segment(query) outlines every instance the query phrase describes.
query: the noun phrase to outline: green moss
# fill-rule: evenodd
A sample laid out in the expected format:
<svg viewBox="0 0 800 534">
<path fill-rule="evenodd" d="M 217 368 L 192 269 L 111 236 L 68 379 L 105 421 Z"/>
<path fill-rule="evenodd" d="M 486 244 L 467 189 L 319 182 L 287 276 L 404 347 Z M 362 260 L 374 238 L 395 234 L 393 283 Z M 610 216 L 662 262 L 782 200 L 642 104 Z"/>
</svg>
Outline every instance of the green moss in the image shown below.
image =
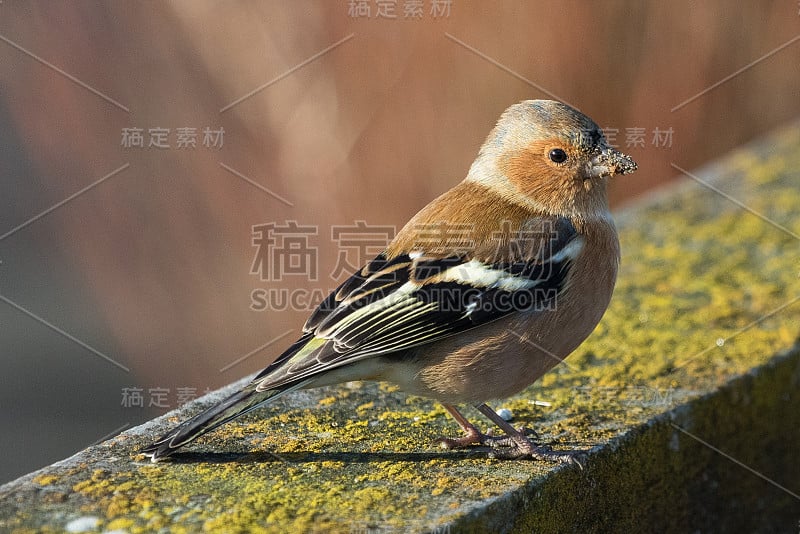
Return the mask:
<svg viewBox="0 0 800 534">
<path fill-rule="evenodd" d="M 568 524 L 592 528 L 628 525 L 635 529 L 646 516 L 658 530 L 720 529 L 692 522 L 676 506 L 698 511 L 697 501 L 707 502 L 709 517 L 726 513 L 733 526 L 742 513 L 718 503 L 725 499 L 767 509 L 751 497 L 766 491 L 762 480 L 745 472 L 740 481 L 730 466 L 670 425 L 661 415 L 691 400 L 693 408 L 675 421 L 728 447 L 741 462 L 764 462 L 753 441 L 766 444 L 774 458 L 787 459 L 786 443 L 799 446 L 797 435 L 783 442 L 774 435 L 781 419 L 797 429 L 797 416 L 780 415 L 789 406 L 799 414 L 796 395 L 783 402 L 776 393 L 797 390 L 800 372 L 787 363 L 700 402 L 693 400 L 764 364 L 795 343 L 800 327 L 800 285 L 797 240 L 785 230 L 800 234 L 800 149 L 800 129 L 780 133 L 762 146 L 736 153 L 717 169 L 717 186 L 761 217 L 702 187 L 695 186 L 618 217 L 624 258 L 614 299 L 597 331 L 568 360 L 522 394 L 497 404 L 512 410 L 516 423 L 532 427 L 544 442 L 564 448 L 610 445 L 592 456 L 584 471 L 533 462 L 500 462 L 466 451 L 442 451 L 434 438 L 459 431 L 440 406 L 422 398 L 399 395 L 391 385 L 351 385 L 277 403 L 202 438 L 169 463 L 149 464 L 134 452 L 152 436 L 120 437 L 92 450 L 91 464 L 52 468 L 23 488 L 33 505 L 0 504 L 0 530 L 56 532 L 72 517 L 91 514 L 104 519 L 99 529 L 121 528 L 129 532 L 251 532 L 391 530 L 423 531 L 454 520 L 458 531 L 509 530 L 549 532 Z M 768 463 L 762 468 L 790 484 L 800 476 L 796 467 L 783 471 Z M 719 499 L 693 480 L 708 476 L 708 465 L 713 465 Z M 783 495 L 769 494 L 783 519 L 788 508 Z"/>
</svg>

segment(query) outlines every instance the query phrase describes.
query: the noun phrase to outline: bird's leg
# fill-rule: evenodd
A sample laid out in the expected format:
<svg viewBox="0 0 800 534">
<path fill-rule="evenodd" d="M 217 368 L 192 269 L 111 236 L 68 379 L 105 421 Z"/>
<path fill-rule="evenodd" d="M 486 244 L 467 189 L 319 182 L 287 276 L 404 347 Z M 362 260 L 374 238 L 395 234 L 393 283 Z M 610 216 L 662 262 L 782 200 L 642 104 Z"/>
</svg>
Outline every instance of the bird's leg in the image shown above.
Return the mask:
<svg viewBox="0 0 800 534">
<path fill-rule="evenodd" d="M 504 420 L 485 403 L 474 407 L 507 433 L 502 436 L 494 436 L 488 433 L 482 433 L 459 412 L 454 406 L 442 403 L 445 408 L 457 422 L 464 432 L 463 436 L 459 438 L 438 438 L 441 445 L 448 449 L 482 446 L 491 448 L 489 456 L 500 459 L 519 459 L 528 458 L 551 461 L 562 463 L 575 463 L 580 464 L 577 458 L 579 451 L 554 451 L 548 447 L 534 444 L 527 436 L 528 430 L 515 428 Z"/>
<path fill-rule="evenodd" d="M 472 424 L 452 405 L 442 403 L 444 407 L 455 420 L 464 432 L 463 436 L 459 438 L 450 438 L 442 437 L 438 439 L 442 447 L 447 449 L 462 448 L 469 447 L 475 445 L 483 445 L 487 436 L 483 434 Z"/>
<path fill-rule="evenodd" d="M 515 428 L 499 416 L 494 410 L 485 403 L 474 407 L 480 412 L 506 432 L 506 436 L 499 439 L 495 437 L 490 445 L 495 448 L 489 455 L 493 457 L 503 459 L 519 459 L 529 457 L 534 459 L 552 461 L 560 463 L 576 463 L 580 464 L 576 458 L 577 451 L 554 451 L 548 447 L 534 444 L 523 432 Z M 505 447 L 500 449 L 494 447 Z"/>
</svg>

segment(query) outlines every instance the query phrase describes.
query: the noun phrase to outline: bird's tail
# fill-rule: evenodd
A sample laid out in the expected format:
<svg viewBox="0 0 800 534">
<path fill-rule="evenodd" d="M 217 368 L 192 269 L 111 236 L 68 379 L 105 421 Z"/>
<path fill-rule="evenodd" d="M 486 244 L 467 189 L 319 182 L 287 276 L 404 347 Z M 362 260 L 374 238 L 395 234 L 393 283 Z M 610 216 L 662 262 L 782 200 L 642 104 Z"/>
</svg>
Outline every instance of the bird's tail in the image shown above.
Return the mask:
<svg viewBox="0 0 800 534">
<path fill-rule="evenodd" d="M 149 446 L 139 452 L 150 456 L 153 462 L 172 454 L 179 448 L 200 436 L 254 409 L 263 403 L 287 391 L 285 388 L 263 391 L 258 391 L 253 387 L 248 387 L 231 395 L 224 400 L 176 427 Z"/>
</svg>

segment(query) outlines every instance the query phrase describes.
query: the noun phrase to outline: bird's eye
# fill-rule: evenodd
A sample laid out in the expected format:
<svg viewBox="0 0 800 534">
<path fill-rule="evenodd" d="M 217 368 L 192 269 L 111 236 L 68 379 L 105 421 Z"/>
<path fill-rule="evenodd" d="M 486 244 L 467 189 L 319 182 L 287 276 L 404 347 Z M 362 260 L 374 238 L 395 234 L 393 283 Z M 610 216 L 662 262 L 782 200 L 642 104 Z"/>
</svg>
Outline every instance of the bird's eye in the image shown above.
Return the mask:
<svg viewBox="0 0 800 534">
<path fill-rule="evenodd" d="M 552 162 L 559 164 L 564 163 L 567 159 L 567 155 L 564 150 L 559 148 L 554 148 L 549 153 L 549 157 Z"/>
</svg>

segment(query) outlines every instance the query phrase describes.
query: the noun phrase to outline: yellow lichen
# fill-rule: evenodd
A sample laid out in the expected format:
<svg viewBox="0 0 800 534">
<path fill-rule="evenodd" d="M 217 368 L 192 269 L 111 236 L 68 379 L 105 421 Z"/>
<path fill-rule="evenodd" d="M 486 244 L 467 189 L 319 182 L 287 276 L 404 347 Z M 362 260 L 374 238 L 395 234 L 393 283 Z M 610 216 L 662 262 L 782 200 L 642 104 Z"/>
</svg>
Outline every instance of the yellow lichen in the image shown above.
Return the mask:
<svg viewBox="0 0 800 534">
<path fill-rule="evenodd" d="M 59 477 L 53 475 L 47 474 L 39 475 L 33 479 L 33 482 L 41 486 L 48 486 L 58 481 Z"/>
</svg>

